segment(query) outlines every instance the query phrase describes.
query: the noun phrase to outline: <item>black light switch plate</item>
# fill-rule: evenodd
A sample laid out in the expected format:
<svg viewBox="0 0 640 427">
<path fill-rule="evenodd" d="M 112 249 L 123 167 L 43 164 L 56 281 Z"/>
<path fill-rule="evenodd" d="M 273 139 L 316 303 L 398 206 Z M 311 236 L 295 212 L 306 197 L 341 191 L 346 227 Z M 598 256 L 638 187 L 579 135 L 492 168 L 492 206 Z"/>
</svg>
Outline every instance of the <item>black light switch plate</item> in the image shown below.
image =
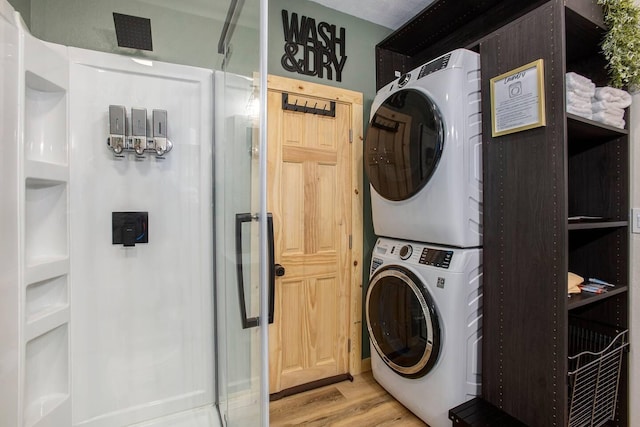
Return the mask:
<svg viewBox="0 0 640 427">
<path fill-rule="evenodd" d="M 125 246 L 134 246 L 141 243 L 148 243 L 149 232 L 148 221 L 148 212 L 112 212 L 112 244 L 121 244 Z"/>
</svg>

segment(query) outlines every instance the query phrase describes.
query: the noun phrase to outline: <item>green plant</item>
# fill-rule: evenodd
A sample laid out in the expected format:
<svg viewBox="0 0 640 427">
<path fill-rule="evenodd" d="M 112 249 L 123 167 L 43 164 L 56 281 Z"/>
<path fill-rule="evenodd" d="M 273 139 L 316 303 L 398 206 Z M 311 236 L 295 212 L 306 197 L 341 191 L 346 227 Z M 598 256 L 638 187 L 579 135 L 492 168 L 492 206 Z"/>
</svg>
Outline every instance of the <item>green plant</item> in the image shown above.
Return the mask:
<svg viewBox="0 0 640 427">
<path fill-rule="evenodd" d="M 604 5 L 604 17 L 608 30 L 601 45 L 605 58 L 608 62 L 607 70 L 609 74 L 611 86 L 619 88 L 640 86 L 640 9 L 634 4 L 633 0 L 598 0 L 598 4 Z"/>
</svg>

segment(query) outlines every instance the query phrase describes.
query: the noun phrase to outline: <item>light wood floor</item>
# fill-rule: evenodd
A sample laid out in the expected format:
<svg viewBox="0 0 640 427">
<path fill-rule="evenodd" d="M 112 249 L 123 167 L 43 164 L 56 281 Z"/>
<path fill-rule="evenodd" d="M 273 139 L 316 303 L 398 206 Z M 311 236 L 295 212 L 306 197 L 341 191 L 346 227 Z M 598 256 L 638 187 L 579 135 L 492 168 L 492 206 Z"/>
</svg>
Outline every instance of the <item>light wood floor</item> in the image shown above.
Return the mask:
<svg viewBox="0 0 640 427">
<path fill-rule="evenodd" d="M 338 426 L 362 427 L 379 426 L 425 427 L 426 425 L 392 397 L 373 379 L 371 371 L 355 377 L 353 382 L 346 381 L 291 396 L 270 403 L 270 426 L 297 426 L 302 425 L 311 427 Z"/>
</svg>

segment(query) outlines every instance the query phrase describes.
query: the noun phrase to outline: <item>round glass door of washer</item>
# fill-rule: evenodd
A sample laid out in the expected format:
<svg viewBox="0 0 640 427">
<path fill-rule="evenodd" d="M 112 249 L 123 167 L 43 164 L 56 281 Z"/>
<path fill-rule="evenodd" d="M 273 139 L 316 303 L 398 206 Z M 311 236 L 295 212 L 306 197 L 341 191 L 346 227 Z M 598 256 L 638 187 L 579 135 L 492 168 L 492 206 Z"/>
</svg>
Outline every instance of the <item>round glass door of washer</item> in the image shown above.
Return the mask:
<svg viewBox="0 0 640 427">
<path fill-rule="evenodd" d="M 440 323 L 433 299 L 415 274 L 401 266 L 389 265 L 379 269 L 371 279 L 366 298 L 366 319 L 372 345 L 385 363 L 396 372 L 402 376 L 410 378 L 418 378 L 427 374 L 436 363 L 440 352 L 441 340 Z"/>
</svg>

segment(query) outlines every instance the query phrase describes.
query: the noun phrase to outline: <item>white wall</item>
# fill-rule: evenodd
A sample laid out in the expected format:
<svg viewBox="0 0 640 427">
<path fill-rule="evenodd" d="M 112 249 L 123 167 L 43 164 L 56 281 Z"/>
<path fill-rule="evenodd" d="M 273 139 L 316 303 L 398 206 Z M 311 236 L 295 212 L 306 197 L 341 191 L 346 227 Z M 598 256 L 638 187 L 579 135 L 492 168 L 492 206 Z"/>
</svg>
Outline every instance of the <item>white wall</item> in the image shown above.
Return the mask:
<svg viewBox="0 0 640 427">
<path fill-rule="evenodd" d="M 212 71 L 173 64 L 137 62 L 130 58 L 69 47 L 70 67 L 70 244 L 72 317 L 71 360 L 73 425 L 104 426 L 124 425 L 214 403 L 213 307 L 212 246 Z M 131 153 L 116 158 L 106 145 L 109 106 L 113 104 L 125 106 L 129 115 L 131 107 L 146 108 L 149 120 L 153 109 L 166 110 L 168 114 L 167 131 L 174 148 L 160 160 L 153 153 L 140 158 Z M 127 247 L 112 244 L 111 214 L 115 211 L 147 211 L 149 220 L 148 243 Z"/>
</svg>

